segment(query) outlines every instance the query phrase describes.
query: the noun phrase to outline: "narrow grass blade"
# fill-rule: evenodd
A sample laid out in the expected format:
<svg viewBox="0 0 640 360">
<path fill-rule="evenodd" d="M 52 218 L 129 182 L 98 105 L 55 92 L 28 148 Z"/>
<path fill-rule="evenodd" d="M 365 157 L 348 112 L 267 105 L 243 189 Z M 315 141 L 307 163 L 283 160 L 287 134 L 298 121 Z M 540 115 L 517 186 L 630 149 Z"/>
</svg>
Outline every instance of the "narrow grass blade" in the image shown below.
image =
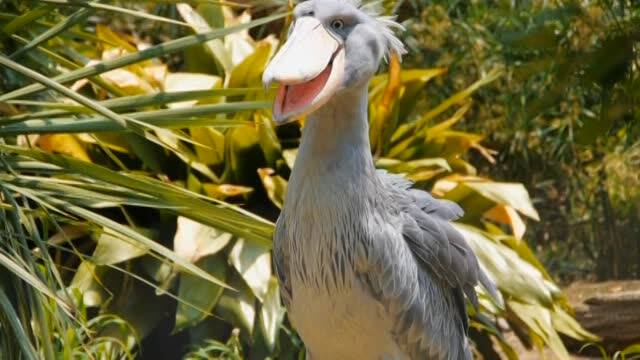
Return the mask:
<svg viewBox="0 0 640 360">
<path fill-rule="evenodd" d="M 0 150 L 25 156 L 30 158 L 62 167 L 68 171 L 153 196 L 160 200 L 169 207 L 178 208 L 175 212 L 191 219 L 255 242 L 263 246 L 270 247 L 273 228 L 272 223 L 257 216 L 234 206 L 211 198 L 211 201 L 216 201 L 218 205 L 202 200 L 198 194 L 149 178 L 116 172 L 98 165 L 63 156 L 50 154 L 38 150 L 0 144 Z"/>
<path fill-rule="evenodd" d="M 182 26 L 189 27 L 189 25 L 183 22 L 160 16 L 144 13 L 146 12 L 139 11 L 117 6 L 105 4 L 93 1 L 87 2 L 83 2 L 64 0 L 40 0 L 40 1 L 59 5 L 78 6 L 120 13 L 154 21 L 162 22 Z"/>
<path fill-rule="evenodd" d="M 232 1 L 208 0 L 193 0 L 189 3 L 200 4 L 209 4 L 216 5 L 229 6 L 243 8 L 248 8 L 252 7 L 251 5 Z M 140 2 L 163 3 L 174 4 L 185 2 L 182 0 L 137 0 Z"/>
<path fill-rule="evenodd" d="M 72 70 L 76 70 L 82 68 L 82 66 L 51 50 L 47 48 L 42 45 L 38 45 L 37 49 L 45 54 L 60 65 L 67 68 Z M 120 95 L 120 90 L 116 87 L 110 83 L 109 83 L 100 77 L 92 77 L 88 80 L 96 85 L 104 89 L 112 94 Z M 30 42 L 17 35 L 12 35 L 13 39 L 21 43 L 26 44 Z"/>
<path fill-rule="evenodd" d="M 113 121 L 120 126 L 130 130 L 144 138 L 157 144 L 165 148 L 170 151 L 174 151 L 173 147 L 169 146 L 153 135 L 145 132 L 145 130 L 159 130 L 159 129 L 131 118 L 126 118 L 73 91 L 51 80 L 46 77 L 11 60 L 5 57 L 0 55 L 0 65 L 3 65 L 36 81 L 39 82 L 87 107 Z M 184 136 L 174 135 L 179 139 L 189 142 L 192 141 Z"/>
<path fill-rule="evenodd" d="M 141 51 L 125 55 L 119 58 L 102 62 L 52 78 L 52 80 L 59 83 L 65 83 L 104 73 L 108 71 L 152 58 L 177 52 L 193 46 L 198 45 L 211 40 L 220 38 L 233 33 L 269 23 L 288 15 L 285 13 L 266 17 L 243 24 L 222 29 L 217 29 L 207 33 L 193 35 L 165 42 Z M 0 102 L 28 95 L 46 88 L 47 87 L 40 84 L 32 84 L 0 96 Z"/>
<path fill-rule="evenodd" d="M 56 36 L 67 29 L 85 20 L 93 11 L 90 9 L 81 9 L 43 33 L 39 35 L 23 47 L 10 56 L 11 59 L 15 59 L 27 52 L 35 48 L 39 45 Z"/>
<path fill-rule="evenodd" d="M 262 88 L 221 88 L 219 89 L 190 91 L 168 92 L 160 92 L 156 94 L 128 96 L 115 98 L 98 102 L 101 105 L 109 109 L 116 111 L 153 106 L 161 106 L 171 103 L 192 100 L 213 100 L 225 96 L 245 95 L 249 93 L 261 92 Z M 53 108 L 56 110 L 46 110 L 38 112 L 32 112 L 6 117 L 0 117 L 0 124 L 42 118 L 52 118 L 72 114 L 91 113 L 86 108 L 80 105 L 55 102 L 47 102 L 24 100 L 9 100 L 8 103 L 16 105 L 35 106 L 49 108 Z"/>
<path fill-rule="evenodd" d="M 174 252 L 158 243 L 144 236 L 130 228 L 122 225 L 108 218 L 83 208 L 49 198 L 50 201 L 59 202 L 59 206 L 69 212 L 92 222 L 108 228 L 131 239 L 136 241 L 157 253 L 165 258 L 170 260 L 183 269 L 193 274 L 218 285 L 228 289 L 233 289 L 223 282 L 217 279 L 198 267 L 182 258 Z"/>
<path fill-rule="evenodd" d="M 29 340 L 29 337 L 26 332 L 20 321 L 20 319 L 7 295 L 2 287 L 0 285 L 0 308 L 4 318 L 7 320 L 15 336 L 14 338 L 20 346 L 24 355 L 27 359 L 36 360 L 39 358 L 35 349 Z"/>
<path fill-rule="evenodd" d="M 127 121 L 114 112 L 75 92 L 74 92 L 39 73 L 17 63 L 4 56 L 0 55 L 0 64 L 11 69 L 64 95 L 108 118 L 111 119 L 121 126 L 127 127 Z"/>
<path fill-rule="evenodd" d="M 9 35 L 13 34 L 36 20 L 52 11 L 54 7 L 49 5 L 45 5 L 36 8 L 26 13 L 14 18 L 0 30 L 0 38 Z"/>
<path fill-rule="evenodd" d="M 118 45 L 107 40 L 101 39 L 94 35 L 87 32 L 82 31 L 74 29 L 69 29 L 60 35 L 60 37 L 67 37 L 79 39 L 88 41 L 94 43 L 101 43 L 108 44 L 112 46 L 116 46 Z M 38 19 L 34 22 L 29 25 L 37 28 L 41 28 L 45 31 L 57 25 L 41 19 Z M 19 17 L 14 14 L 4 12 L 0 12 L 0 21 L 12 21 Z M 2 34 L 0 29 L 0 35 Z"/>
<path fill-rule="evenodd" d="M 177 255 L 173 251 L 137 232 L 131 228 L 120 224 L 106 217 L 63 200 L 59 198 L 40 193 L 36 195 L 30 188 L 21 188 L 12 186 L 13 190 L 49 208 L 59 208 L 69 213 L 89 221 L 102 227 L 108 228 L 134 242 L 139 243 L 165 258 L 170 260 L 177 265 L 187 271 L 206 280 L 210 281 L 220 286 L 230 289 L 233 289 L 196 266 Z M 61 302 L 61 306 L 67 305 L 59 299 L 45 286 L 36 278 L 18 265 L 0 251 L 0 265 L 3 265 L 27 282 L 42 292 Z"/>
<path fill-rule="evenodd" d="M 270 102 L 259 102 L 248 102 L 226 103 L 199 106 L 191 108 L 170 109 L 124 114 L 128 118 L 135 119 L 149 125 L 165 128 L 182 128 L 207 126 L 230 127 L 253 124 L 249 121 L 234 119 L 217 119 L 211 115 L 265 109 L 270 107 Z M 82 119 L 71 118 L 49 119 L 51 120 L 37 119 L 29 120 L 0 127 L 0 136 L 25 134 L 62 133 L 90 133 L 110 131 L 123 131 L 128 129 L 104 117 L 91 117 Z"/>
<path fill-rule="evenodd" d="M 0 250 L 0 264 L 9 271 L 41 293 L 51 298 L 71 317 L 71 306 L 59 297 L 45 284 L 35 276 L 26 270 L 4 252 Z"/>
</svg>

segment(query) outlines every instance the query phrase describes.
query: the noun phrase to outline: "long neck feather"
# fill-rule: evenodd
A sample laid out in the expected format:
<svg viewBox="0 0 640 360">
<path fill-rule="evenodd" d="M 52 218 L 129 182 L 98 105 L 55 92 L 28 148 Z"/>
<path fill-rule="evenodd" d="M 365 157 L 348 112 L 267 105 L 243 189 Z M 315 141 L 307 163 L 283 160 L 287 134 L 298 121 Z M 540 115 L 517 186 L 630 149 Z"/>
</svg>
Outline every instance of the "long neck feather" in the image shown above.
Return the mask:
<svg viewBox="0 0 640 360">
<path fill-rule="evenodd" d="M 368 104 L 368 88 L 364 87 L 342 92 L 310 116 L 304 127 L 300 146 L 288 187 L 286 206 L 290 209 L 299 209 L 299 206 L 319 206 L 335 196 L 348 197 L 362 192 L 365 187 L 375 186 L 376 179 L 374 162 L 370 150 L 367 110 Z"/>
<path fill-rule="evenodd" d="M 363 176 L 370 176 L 375 169 L 370 151 L 367 111 L 368 103 L 368 97 L 367 86 L 343 92 L 338 95 L 310 116 L 305 126 L 298 155 L 292 176 L 294 179 L 299 176 L 341 177 L 350 176 L 354 177 Z"/>
<path fill-rule="evenodd" d="M 298 254 L 292 260 L 291 269 L 300 270 L 295 276 L 310 284 L 320 284 L 333 293 L 337 289 L 350 288 L 344 284 L 352 278 L 345 275 L 355 261 L 356 242 L 361 240 L 365 233 L 361 224 L 368 215 L 379 191 L 368 135 L 367 108 L 368 104 L 367 87 L 341 93 L 311 116 L 306 123 L 296 161 L 290 179 L 283 212 L 289 237 L 296 240 L 289 243 L 291 254 Z"/>
</svg>

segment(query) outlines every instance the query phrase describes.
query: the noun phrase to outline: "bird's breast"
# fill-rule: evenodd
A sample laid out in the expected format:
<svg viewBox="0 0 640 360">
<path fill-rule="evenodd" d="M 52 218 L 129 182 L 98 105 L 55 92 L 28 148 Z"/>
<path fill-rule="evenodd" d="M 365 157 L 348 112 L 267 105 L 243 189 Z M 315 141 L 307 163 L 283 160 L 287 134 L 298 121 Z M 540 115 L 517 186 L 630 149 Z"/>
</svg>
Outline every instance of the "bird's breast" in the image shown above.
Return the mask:
<svg viewBox="0 0 640 360">
<path fill-rule="evenodd" d="M 392 336 L 392 324 L 383 306 L 373 298 L 366 288 L 364 288 L 355 278 L 351 287 L 337 289 L 333 292 L 328 292 L 308 286 L 304 283 L 294 280 L 292 284 L 292 303 L 289 310 L 289 316 L 294 326 L 301 336 L 313 360 L 338 359 L 346 360 L 367 359 L 403 359 L 402 354 Z"/>
</svg>

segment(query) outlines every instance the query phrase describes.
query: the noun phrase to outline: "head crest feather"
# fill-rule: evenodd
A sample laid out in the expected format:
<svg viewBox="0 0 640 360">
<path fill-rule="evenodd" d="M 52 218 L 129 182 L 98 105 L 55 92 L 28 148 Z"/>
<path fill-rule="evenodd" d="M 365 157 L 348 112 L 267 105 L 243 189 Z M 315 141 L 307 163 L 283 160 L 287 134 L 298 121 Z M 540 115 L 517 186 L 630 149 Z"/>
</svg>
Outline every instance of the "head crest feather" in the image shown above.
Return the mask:
<svg viewBox="0 0 640 360">
<path fill-rule="evenodd" d="M 366 3 L 361 0 L 339 0 L 344 2 L 349 3 L 367 15 L 375 22 L 379 29 L 381 34 L 384 47 L 384 57 L 387 62 L 392 54 L 396 54 L 400 59 L 407 51 L 403 43 L 395 34 L 396 31 L 405 31 L 405 27 L 396 21 L 396 16 L 388 16 L 382 15 L 384 11 L 381 0 L 375 0 L 366 2 Z"/>
<path fill-rule="evenodd" d="M 405 27 L 396 21 L 396 16 L 383 16 L 384 10 L 381 0 L 376 0 L 365 3 L 360 0 L 343 0 L 352 4 L 361 11 L 366 14 L 375 21 L 381 30 L 381 32 L 385 45 L 385 60 L 388 60 L 391 54 L 396 54 L 400 59 L 407 51 L 403 43 L 395 34 L 396 30 L 401 32 L 405 31 Z"/>
</svg>

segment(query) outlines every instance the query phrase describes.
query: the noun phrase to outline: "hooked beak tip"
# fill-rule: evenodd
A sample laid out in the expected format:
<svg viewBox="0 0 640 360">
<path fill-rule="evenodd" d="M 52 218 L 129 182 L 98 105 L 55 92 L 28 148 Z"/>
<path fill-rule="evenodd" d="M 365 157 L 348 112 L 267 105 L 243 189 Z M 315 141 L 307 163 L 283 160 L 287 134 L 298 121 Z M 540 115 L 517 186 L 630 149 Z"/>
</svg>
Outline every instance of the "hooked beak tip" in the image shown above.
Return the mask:
<svg viewBox="0 0 640 360">
<path fill-rule="evenodd" d="M 287 117 L 283 116 L 279 114 L 274 114 L 273 119 L 274 122 L 276 126 L 280 126 L 285 124 L 289 122 Z"/>
<path fill-rule="evenodd" d="M 263 87 L 266 93 L 268 91 L 270 87 L 273 82 L 273 78 L 267 69 L 264 74 L 262 80 Z"/>
</svg>

